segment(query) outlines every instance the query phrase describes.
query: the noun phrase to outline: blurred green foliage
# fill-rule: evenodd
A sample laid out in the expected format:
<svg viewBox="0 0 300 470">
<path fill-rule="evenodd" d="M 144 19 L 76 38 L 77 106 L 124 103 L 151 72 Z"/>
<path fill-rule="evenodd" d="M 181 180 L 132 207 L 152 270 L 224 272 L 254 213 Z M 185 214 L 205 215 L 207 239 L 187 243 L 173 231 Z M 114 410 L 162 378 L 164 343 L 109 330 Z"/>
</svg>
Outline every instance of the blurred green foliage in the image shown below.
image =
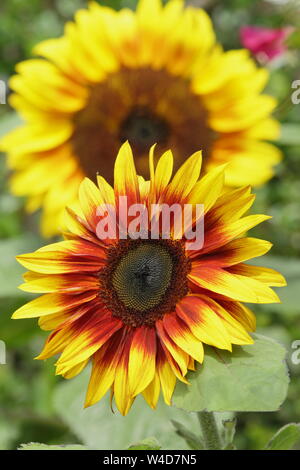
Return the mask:
<svg viewBox="0 0 300 470">
<path fill-rule="evenodd" d="M 118 445 L 115 439 L 115 420 L 107 409 L 107 403 L 86 412 L 81 411 L 82 400 L 79 382 L 66 382 L 54 376 L 52 359 L 42 363 L 32 361 L 39 351 L 46 335 L 37 328 L 35 320 L 14 322 L 10 320 L 11 313 L 29 298 L 17 289 L 22 271 L 14 260 L 16 254 L 36 249 L 44 243 L 39 237 L 37 227 L 37 216 L 29 217 L 25 214 L 23 201 L 10 195 L 8 185 L 8 174 L 3 156 L 0 162 L 0 254 L 1 263 L 0 284 L 0 338 L 7 342 L 7 365 L 0 365 L 0 449 L 14 449 L 24 442 L 37 441 L 49 444 L 84 443 L 93 439 L 105 420 L 105 442 L 114 441 L 114 448 Z M 256 308 L 259 332 L 276 339 L 287 347 L 289 364 L 291 371 L 291 382 L 288 399 L 277 413 L 243 413 L 238 415 L 237 443 L 240 448 L 249 449 L 262 448 L 279 428 L 287 423 L 300 421 L 300 365 L 294 365 L 290 362 L 292 341 L 300 338 L 299 294 L 300 276 L 300 105 L 292 105 L 290 98 L 292 81 L 300 78 L 299 51 L 290 50 L 288 62 L 272 68 L 268 91 L 279 99 L 279 104 L 276 114 L 283 124 L 283 132 L 279 143 L 284 155 L 284 160 L 277 168 L 275 177 L 268 185 L 258 189 L 254 211 L 272 215 L 273 219 L 254 231 L 254 235 L 270 240 L 275 244 L 271 255 L 263 263 L 280 270 L 288 277 L 289 286 L 282 291 L 283 304 L 275 306 L 260 306 Z M 86 0 L 1 0 L 0 11 L 0 78 L 6 80 L 13 72 L 16 63 L 29 57 L 32 46 L 42 39 L 58 36 L 62 33 L 65 22 L 71 18 L 76 9 L 88 5 Z M 212 17 L 219 39 L 226 49 L 241 47 L 238 32 L 241 25 L 256 24 L 274 27 L 289 25 L 298 26 L 299 16 L 295 15 L 298 1 L 281 2 L 245 0 L 191 0 L 186 3 L 206 7 Z M 138 414 L 138 421 L 143 423 L 133 435 L 136 440 L 148 438 L 147 426 L 152 415 L 153 431 L 159 434 L 159 429 L 166 429 L 166 433 L 171 433 L 170 418 L 177 418 L 175 411 L 165 412 L 162 406 L 156 415 L 139 402 L 138 408 L 131 417 L 126 418 L 130 429 L 137 425 L 133 418 Z M 7 105 L 0 105 L 0 135 L 16 125 L 17 119 Z M 124 7 L 134 8 L 136 0 L 110 0 L 98 2 L 117 9 Z M 185 447 L 185 442 L 174 434 L 174 441 L 164 445 Z M 126 434 L 126 423 L 118 418 L 122 425 L 121 430 Z M 93 424 L 91 429 L 86 431 L 89 423 Z M 298 44 L 295 35 L 294 46 Z"/>
</svg>

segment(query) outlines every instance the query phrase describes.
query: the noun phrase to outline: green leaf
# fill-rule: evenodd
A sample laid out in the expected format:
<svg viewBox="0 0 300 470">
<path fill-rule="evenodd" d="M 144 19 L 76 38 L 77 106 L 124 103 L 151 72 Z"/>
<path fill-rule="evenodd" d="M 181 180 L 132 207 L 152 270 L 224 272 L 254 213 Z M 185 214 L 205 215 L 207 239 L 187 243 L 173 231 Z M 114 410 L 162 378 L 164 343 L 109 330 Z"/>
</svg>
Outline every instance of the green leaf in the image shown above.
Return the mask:
<svg viewBox="0 0 300 470">
<path fill-rule="evenodd" d="M 32 442 L 32 443 L 25 444 L 21 444 L 21 446 L 17 449 L 20 450 L 87 450 L 89 449 L 85 446 L 74 444 L 75 445 L 69 444 L 71 445 L 47 445 L 45 444 Z"/>
<path fill-rule="evenodd" d="M 240 346 L 234 346 L 233 353 L 209 347 L 205 347 L 205 356 L 203 365 L 198 365 L 197 371 L 189 373 L 188 378 L 190 385 L 178 383 L 175 390 L 172 401 L 175 406 L 190 411 L 274 411 L 278 409 L 286 397 L 289 381 L 285 359 L 286 353 L 285 349 L 273 340 L 260 335 L 253 335 L 255 340 L 254 345 Z"/>
<path fill-rule="evenodd" d="M 161 448 L 160 444 L 158 442 L 155 437 L 151 437 L 146 439 L 145 439 L 135 444 L 130 445 L 128 448 L 128 450 L 160 450 Z"/>
<path fill-rule="evenodd" d="M 299 125 L 295 123 L 287 123 L 281 125 L 281 133 L 279 138 L 277 142 L 283 145 L 300 145 L 300 138 Z"/>
<path fill-rule="evenodd" d="M 175 428 L 177 435 L 181 437 L 185 440 L 191 450 L 200 450 L 204 448 L 204 446 L 200 439 L 201 438 L 198 438 L 196 434 L 192 432 L 183 425 L 177 421 L 172 419 L 172 423 Z"/>
<path fill-rule="evenodd" d="M 290 423 L 279 430 L 271 439 L 268 443 L 265 448 L 267 450 L 291 450 L 297 443 L 300 444 L 300 423 Z"/>
<path fill-rule="evenodd" d="M 149 435 L 158 436 L 162 449 L 172 449 L 177 450 L 189 448 L 182 438 L 177 435 L 170 420 L 179 421 L 192 432 L 199 433 L 199 426 L 196 414 L 190 414 L 176 408 L 168 406 L 160 400 L 156 410 L 152 410 L 146 403 L 142 396 L 138 396 L 127 416 L 123 417 L 117 410 L 111 411 L 109 400 L 109 393 L 98 403 L 84 410 L 84 400 L 90 373 L 89 367 L 78 376 L 72 380 L 64 381 L 56 387 L 54 394 L 54 407 L 57 414 L 82 443 L 93 449 L 126 449 L 135 442 L 139 442 L 145 438 L 145 429 Z"/>
</svg>

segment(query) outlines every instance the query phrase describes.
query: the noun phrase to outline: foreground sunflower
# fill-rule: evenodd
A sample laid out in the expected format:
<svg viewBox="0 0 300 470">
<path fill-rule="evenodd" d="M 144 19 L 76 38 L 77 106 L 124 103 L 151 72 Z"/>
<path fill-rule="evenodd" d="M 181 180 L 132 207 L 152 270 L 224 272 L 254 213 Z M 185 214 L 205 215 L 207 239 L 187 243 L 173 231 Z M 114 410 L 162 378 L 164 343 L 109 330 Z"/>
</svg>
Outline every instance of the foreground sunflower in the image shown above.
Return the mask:
<svg viewBox="0 0 300 470">
<path fill-rule="evenodd" d="M 17 64 L 18 75 L 11 78 L 10 87 L 15 92 L 10 98 L 10 103 L 24 118 L 25 124 L 4 138 L 1 147 L 8 155 L 8 163 L 13 170 L 12 189 L 15 194 L 28 197 L 28 208 L 31 212 L 43 206 L 42 230 L 46 236 L 57 232 L 63 208 L 77 197 L 78 186 L 85 175 L 94 180 L 97 170 L 112 183 L 114 158 L 121 144 L 128 139 L 134 150 L 138 172 L 148 178 L 148 151 L 155 142 L 161 152 L 171 148 L 174 153 L 176 169 L 191 154 L 201 148 L 203 152 L 205 170 L 229 161 L 226 183 L 231 186 L 239 186 L 244 184 L 261 185 L 273 175 L 273 167 L 280 159 L 280 153 L 274 146 L 262 141 L 278 138 L 278 123 L 269 117 L 276 104 L 274 98 L 261 93 L 268 79 L 267 69 L 258 69 L 246 50 L 235 50 L 224 52 L 216 40 L 210 19 L 203 9 L 184 7 L 184 1 L 172 0 L 162 7 L 160 0 L 140 0 L 136 12 L 125 9 L 117 12 L 91 1 L 88 8 L 76 12 L 75 21 L 66 23 L 64 37 L 45 41 L 35 47 L 35 53 L 40 57 Z"/>
<path fill-rule="evenodd" d="M 255 331 L 255 316 L 240 302 L 265 303 L 279 302 L 278 297 L 269 286 L 285 286 L 284 277 L 272 270 L 243 263 L 248 259 L 265 254 L 271 247 L 270 242 L 242 236 L 246 231 L 269 217 L 262 215 L 243 216 L 254 200 L 249 187 L 223 192 L 224 166 L 216 168 L 198 181 L 201 165 L 201 153 L 194 153 L 171 179 L 174 158 L 170 151 L 163 154 L 155 168 L 152 149 L 150 156 L 150 182 L 136 174 L 131 147 L 125 142 L 118 155 L 114 171 L 114 190 L 103 177 L 98 176 L 98 187 L 87 178 L 80 184 L 79 195 L 80 208 L 77 214 L 69 208 L 66 212 L 66 224 L 69 230 L 65 235 L 65 241 L 49 245 L 33 253 L 18 256 L 19 262 L 28 269 L 22 289 L 28 292 L 45 294 L 20 308 L 13 315 L 14 319 L 39 317 L 40 328 L 52 331 L 38 359 L 45 359 L 61 353 L 56 365 L 56 372 L 67 378 L 77 376 L 92 358 L 93 366 L 86 399 L 86 406 L 94 404 L 110 389 L 120 412 L 125 415 L 129 410 L 135 397 L 141 392 L 151 407 L 155 408 L 161 389 L 166 403 L 170 405 L 176 379 L 186 383 L 187 370 L 194 370 L 194 360 L 203 363 L 203 343 L 231 351 L 233 346 L 254 343 L 248 332 Z M 160 218 L 150 210 L 156 204 L 181 207 L 205 205 L 200 219 L 204 222 L 204 243 L 200 249 L 192 249 L 189 241 L 176 228 L 176 215 L 170 225 L 172 236 L 167 239 L 161 231 L 156 239 L 144 237 Z M 99 224 L 115 214 L 119 231 L 131 218 L 119 211 L 121 198 L 125 196 L 130 207 L 137 203 L 148 210 L 146 229 L 139 238 L 99 238 Z M 200 221 L 193 218 L 192 228 Z"/>
</svg>

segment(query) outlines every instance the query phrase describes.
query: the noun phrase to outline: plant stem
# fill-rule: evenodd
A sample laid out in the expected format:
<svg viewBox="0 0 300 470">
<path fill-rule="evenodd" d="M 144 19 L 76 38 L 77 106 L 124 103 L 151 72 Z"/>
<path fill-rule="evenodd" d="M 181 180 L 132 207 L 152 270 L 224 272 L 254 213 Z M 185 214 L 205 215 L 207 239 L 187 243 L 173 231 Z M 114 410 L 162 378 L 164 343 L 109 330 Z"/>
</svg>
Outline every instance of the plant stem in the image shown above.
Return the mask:
<svg viewBox="0 0 300 470">
<path fill-rule="evenodd" d="M 222 449 L 222 444 L 220 436 L 218 430 L 214 414 L 215 413 L 203 411 L 197 413 L 200 425 L 202 432 L 202 439 L 206 450 L 218 450 Z"/>
</svg>

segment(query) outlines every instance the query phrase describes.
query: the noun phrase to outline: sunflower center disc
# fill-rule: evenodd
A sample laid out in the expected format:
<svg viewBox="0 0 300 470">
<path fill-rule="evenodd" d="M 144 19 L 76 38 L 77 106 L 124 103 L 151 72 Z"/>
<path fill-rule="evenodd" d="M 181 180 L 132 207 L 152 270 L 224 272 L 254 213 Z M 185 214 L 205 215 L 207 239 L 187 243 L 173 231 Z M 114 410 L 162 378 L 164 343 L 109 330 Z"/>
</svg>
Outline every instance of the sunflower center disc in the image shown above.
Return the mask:
<svg viewBox="0 0 300 470">
<path fill-rule="evenodd" d="M 135 249 L 130 250 L 123 258 L 120 262 L 115 271 L 112 278 L 112 283 L 121 301 L 128 307 L 141 312 L 146 311 L 158 304 L 170 283 L 172 272 L 173 263 L 170 254 L 162 247 L 149 244 L 144 244 Z"/>
<path fill-rule="evenodd" d="M 114 316 L 121 318 L 125 324 L 135 327 L 143 325 L 151 326 L 166 313 L 174 311 L 177 303 L 188 293 L 188 284 L 187 275 L 190 270 L 191 264 L 185 253 L 184 242 L 177 240 L 120 240 L 117 244 L 108 249 L 107 266 L 99 272 L 100 288 L 99 296 Z"/>
</svg>

